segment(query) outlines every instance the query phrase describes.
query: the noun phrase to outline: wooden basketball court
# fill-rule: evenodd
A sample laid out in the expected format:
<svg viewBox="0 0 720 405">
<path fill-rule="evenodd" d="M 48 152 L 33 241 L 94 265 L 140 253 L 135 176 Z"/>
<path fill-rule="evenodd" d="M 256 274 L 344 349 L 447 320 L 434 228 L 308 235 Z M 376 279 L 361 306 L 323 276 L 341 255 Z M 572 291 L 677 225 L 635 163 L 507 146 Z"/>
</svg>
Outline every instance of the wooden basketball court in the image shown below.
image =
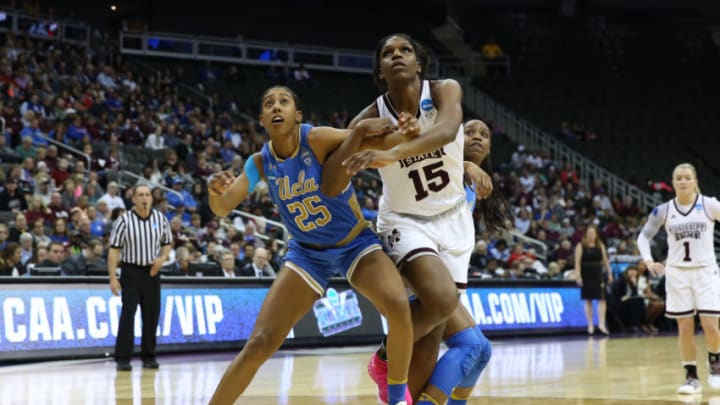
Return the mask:
<svg viewBox="0 0 720 405">
<path fill-rule="evenodd" d="M 471 404 L 586 404 L 707 403 L 720 405 L 720 391 L 712 391 L 706 384 L 707 369 L 702 336 L 698 337 L 699 368 L 705 393 L 694 397 L 681 397 L 674 392 L 681 382 L 682 374 L 675 336 L 655 337 L 617 338 L 555 337 L 519 340 L 494 340 L 493 358 L 475 390 Z M 134 360 L 132 372 L 116 372 L 114 362 L 103 359 L 39 363 L 0 367 L 0 404 L 206 404 L 229 361 L 235 353 L 160 356 L 161 368 L 156 371 L 142 369 L 139 360 Z M 290 405 L 321 404 L 377 404 L 376 389 L 366 373 L 366 364 L 374 347 L 282 351 L 275 355 L 260 371 L 244 396 L 238 400 L 238 404 L 277 404 Z"/>
</svg>

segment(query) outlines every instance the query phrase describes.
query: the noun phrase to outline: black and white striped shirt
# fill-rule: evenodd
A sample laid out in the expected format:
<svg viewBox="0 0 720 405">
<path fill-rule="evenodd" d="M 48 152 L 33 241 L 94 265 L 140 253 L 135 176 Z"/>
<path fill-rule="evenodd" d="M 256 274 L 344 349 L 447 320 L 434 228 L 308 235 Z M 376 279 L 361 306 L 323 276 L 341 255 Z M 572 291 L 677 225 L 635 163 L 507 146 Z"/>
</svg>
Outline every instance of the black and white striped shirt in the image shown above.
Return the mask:
<svg viewBox="0 0 720 405">
<path fill-rule="evenodd" d="M 169 220 L 159 211 L 153 208 L 147 218 L 141 217 L 133 210 L 128 211 L 116 219 L 112 227 L 110 238 L 110 244 L 111 248 L 121 249 L 121 262 L 141 266 L 150 266 L 160 254 L 161 247 L 172 243 L 172 235 Z"/>
</svg>

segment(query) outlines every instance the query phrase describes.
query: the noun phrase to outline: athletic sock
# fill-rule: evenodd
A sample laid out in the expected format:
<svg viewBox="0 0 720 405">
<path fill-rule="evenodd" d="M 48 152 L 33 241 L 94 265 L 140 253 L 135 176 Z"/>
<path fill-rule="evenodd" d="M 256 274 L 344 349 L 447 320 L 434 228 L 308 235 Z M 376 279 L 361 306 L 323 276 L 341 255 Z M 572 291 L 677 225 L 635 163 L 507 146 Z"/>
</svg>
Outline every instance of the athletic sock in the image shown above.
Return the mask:
<svg viewBox="0 0 720 405">
<path fill-rule="evenodd" d="M 415 404 L 416 405 L 441 405 L 426 393 L 422 393 L 419 399 Z"/>
<path fill-rule="evenodd" d="M 398 382 L 399 381 L 395 381 L 388 377 L 388 401 L 389 405 L 392 405 L 405 400 L 405 393 L 407 386 L 407 380 Z"/>
</svg>

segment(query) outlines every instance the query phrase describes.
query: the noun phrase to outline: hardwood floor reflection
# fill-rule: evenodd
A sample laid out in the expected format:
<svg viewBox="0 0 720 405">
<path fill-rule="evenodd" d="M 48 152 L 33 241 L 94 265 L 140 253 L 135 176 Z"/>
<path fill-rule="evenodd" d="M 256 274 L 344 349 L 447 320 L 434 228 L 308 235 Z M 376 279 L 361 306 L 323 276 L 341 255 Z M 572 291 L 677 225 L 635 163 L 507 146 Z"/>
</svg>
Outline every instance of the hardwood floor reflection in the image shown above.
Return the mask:
<svg viewBox="0 0 720 405">
<path fill-rule="evenodd" d="M 493 358 L 476 388 L 471 404 L 590 404 L 705 403 L 720 405 L 720 391 L 713 392 L 706 384 L 707 367 L 703 361 L 698 362 L 705 394 L 684 399 L 674 393 L 682 378 L 675 336 L 633 338 L 555 338 L 494 341 Z M 111 360 L 86 360 L 40 363 L 0 367 L 0 404 L 166 404 L 206 404 L 234 353 L 160 356 L 161 368 L 155 371 L 142 369 L 136 360 L 132 372 L 117 373 Z M 375 387 L 366 373 L 366 363 L 373 349 L 368 347 L 341 349 L 296 350 L 280 352 L 265 364 L 238 404 L 271 404 L 294 405 L 317 404 L 376 404 Z M 700 336 L 697 348 L 705 347 Z M 704 350 L 698 350 L 699 356 L 704 356 Z"/>
</svg>

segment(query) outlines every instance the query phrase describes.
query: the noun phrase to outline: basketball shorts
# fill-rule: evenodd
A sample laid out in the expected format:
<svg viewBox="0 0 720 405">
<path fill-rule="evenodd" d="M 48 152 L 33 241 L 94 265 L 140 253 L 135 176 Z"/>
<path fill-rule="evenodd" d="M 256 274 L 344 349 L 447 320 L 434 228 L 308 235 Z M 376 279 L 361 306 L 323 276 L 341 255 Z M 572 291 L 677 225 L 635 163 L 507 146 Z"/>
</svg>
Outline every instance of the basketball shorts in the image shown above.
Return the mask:
<svg viewBox="0 0 720 405">
<path fill-rule="evenodd" d="M 667 267 L 665 272 L 667 297 L 666 302 L 666 317 L 671 318 L 679 318 L 693 316 L 697 313 L 702 316 L 720 317 L 720 277 L 717 263 L 708 266 L 695 268 L 681 268 Z"/>
<path fill-rule="evenodd" d="M 398 268 L 402 270 L 404 264 L 422 256 L 430 255 L 437 256 L 445 266 L 460 289 L 464 289 L 467 283 L 469 262 L 475 240 L 475 232 L 472 216 L 465 202 L 463 201 L 447 212 L 431 217 L 421 217 L 395 213 L 388 211 L 381 211 L 377 223 L 377 229 L 386 251 Z"/>
<path fill-rule="evenodd" d="M 329 283 L 330 278 L 336 276 L 344 276 L 351 282 L 353 272 L 361 258 L 374 251 L 383 249 L 379 239 L 370 228 L 366 228 L 357 237 L 347 244 L 341 247 L 318 250 L 299 243 L 296 239 L 290 239 L 284 261 L 284 266 L 295 272 L 314 290 L 321 296 Z"/>
</svg>

